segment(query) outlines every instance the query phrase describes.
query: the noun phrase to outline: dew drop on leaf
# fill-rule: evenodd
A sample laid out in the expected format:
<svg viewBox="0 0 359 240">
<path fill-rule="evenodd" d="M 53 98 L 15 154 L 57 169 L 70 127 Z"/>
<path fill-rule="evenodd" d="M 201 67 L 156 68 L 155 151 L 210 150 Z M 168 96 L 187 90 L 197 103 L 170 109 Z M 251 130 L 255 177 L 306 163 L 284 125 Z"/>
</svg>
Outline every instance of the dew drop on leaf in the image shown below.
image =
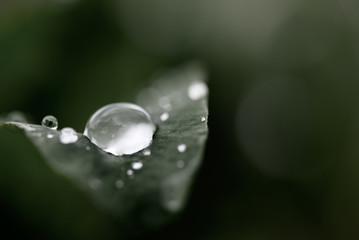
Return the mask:
<svg viewBox="0 0 359 240">
<path fill-rule="evenodd" d="M 49 116 L 45 116 L 42 121 L 42 126 L 55 130 L 57 130 L 58 126 L 58 121 L 54 116 L 48 115 Z"/>
<path fill-rule="evenodd" d="M 161 121 L 165 121 L 169 118 L 169 114 L 167 112 L 163 113 L 160 117 Z"/>
<path fill-rule="evenodd" d="M 146 156 L 150 156 L 151 155 L 151 151 L 148 149 L 147 149 L 143 151 L 143 155 Z"/>
<path fill-rule="evenodd" d="M 187 147 L 186 144 L 181 144 L 177 146 L 177 150 L 182 153 L 186 151 Z"/>
<path fill-rule="evenodd" d="M 132 168 L 136 170 L 138 170 L 142 168 L 143 167 L 143 163 L 141 162 L 133 162 L 132 164 Z"/>
<path fill-rule="evenodd" d="M 60 135 L 60 142 L 64 144 L 68 144 L 77 142 L 78 138 L 77 134 L 75 130 L 71 128 L 65 128 L 61 130 Z"/>
<path fill-rule="evenodd" d="M 132 176 L 134 172 L 132 171 L 134 170 L 129 169 L 127 172 L 128 177 L 129 176 Z"/>
<path fill-rule="evenodd" d="M 115 155 L 132 154 L 137 152 L 147 147 L 151 144 L 153 135 L 156 129 L 155 125 L 152 121 L 151 116 L 141 107 L 137 105 L 129 103 L 116 103 L 114 104 L 106 105 L 93 114 L 87 124 L 85 130 L 84 135 L 88 137 L 92 142 L 104 150 Z"/>
<path fill-rule="evenodd" d="M 206 84 L 202 82 L 196 81 L 191 84 L 188 89 L 188 97 L 192 100 L 198 100 L 206 96 L 207 96 L 208 92 L 208 88 Z"/>
</svg>

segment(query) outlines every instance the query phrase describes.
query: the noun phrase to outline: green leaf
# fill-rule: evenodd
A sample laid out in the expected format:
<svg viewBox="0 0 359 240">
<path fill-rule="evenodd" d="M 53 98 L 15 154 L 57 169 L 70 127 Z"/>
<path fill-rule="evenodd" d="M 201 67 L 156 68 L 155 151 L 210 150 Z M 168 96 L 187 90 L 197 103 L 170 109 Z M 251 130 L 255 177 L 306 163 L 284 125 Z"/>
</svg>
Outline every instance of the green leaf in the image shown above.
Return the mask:
<svg viewBox="0 0 359 240">
<path fill-rule="evenodd" d="M 115 156 L 105 152 L 92 143 L 88 138 L 78 132 L 78 142 L 70 144 L 61 144 L 59 137 L 61 132 L 38 125 L 18 122 L 6 122 L 0 123 L 0 135 L 7 128 L 20 128 L 37 148 L 53 171 L 74 182 L 78 188 L 89 195 L 96 205 L 122 222 L 136 227 L 151 228 L 160 226 L 169 220 L 183 209 L 194 177 L 200 165 L 208 132 L 207 123 L 208 112 L 205 79 L 204 71 L 198 65 L 190 65 L 160 76 L 149 88 L 144 90 L 139 94 L 137 103 L 148 110 L 157 126 L 157 130 L 154 136 L 152 144 L 147 149 L 131 155 Z M 143 162 L 143 167 L 137 170 L 132 168 L 133 162 Z M 187 148 L 182 152 L 178 150 L 178 146 L 184 144 Z M 168 114 L 168 119 L 164 121 L 160 118 L 163 113 Z M 151 154 L 147 155 L 149 149 Z M 128 172 L 133 171 L 132 175 Z"/>
</svg>

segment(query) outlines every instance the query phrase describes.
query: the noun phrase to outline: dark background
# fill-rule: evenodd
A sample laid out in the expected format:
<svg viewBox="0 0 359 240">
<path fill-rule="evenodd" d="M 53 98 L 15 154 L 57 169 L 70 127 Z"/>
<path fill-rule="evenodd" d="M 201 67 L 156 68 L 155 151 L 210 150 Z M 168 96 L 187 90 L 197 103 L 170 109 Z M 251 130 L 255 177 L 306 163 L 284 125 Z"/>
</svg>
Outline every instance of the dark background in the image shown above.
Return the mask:
<svg viewBox="0 0 359 240">
<path fill-rule="evenodd" d="M 89 116 L 100 107 L 113 102 L 133 101 L 136 92 L 162 70 L 179 66 L 193 60 L 200 60 L 206 65 L 209 75 L 209 122 L 210 134 L 204 159 L 186 209 L 175 221 L 160 229 L 143 233 L 135 238 L 161 239 L 359 239 L 359 94 L 359 64 L 359 3 L 354 0 L 150 0 L 143 1 L 135 0 L 0 0 L 0 113 L 4 114 L 16 110 L 26 113 L 37 124 L 48 113 L 57 116 L 61 128 L 69 125 L 81 133 Z M 66 238 L 121 239 L 125 238 L 112 220 L 96 212 L 93 206 L 68 183 L 56 185 L 56 191 L 50 190 L 57 180 L 50 181 L 43 167 L 27 166 L 27 159 L 41 159 L 39 155 L 26 140 L 15 139 L 10 135 L 0 136 L 0 159 L 12 163 L 0 165 L 0 206 L 2 222 L 0 229 L 12 238 L 34 237 L 39 238 Z M 29 178 L 32 184 L 24 184 Z"/>
</svg>

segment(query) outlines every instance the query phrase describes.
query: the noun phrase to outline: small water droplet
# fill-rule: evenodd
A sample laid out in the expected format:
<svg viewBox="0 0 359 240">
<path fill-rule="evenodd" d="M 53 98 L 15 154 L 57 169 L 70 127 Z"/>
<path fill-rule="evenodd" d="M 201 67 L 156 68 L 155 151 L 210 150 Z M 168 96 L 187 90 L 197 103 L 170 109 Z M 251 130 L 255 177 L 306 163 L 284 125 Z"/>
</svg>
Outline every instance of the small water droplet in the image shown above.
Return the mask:
<svg viewBox="0 0 359 240">
<path fill-rule="evenodd" d="M 182 153 L 186 151 L 187 147 L 186 144 L 181 144 L 177 146 L 177 150 Z"/>
<path fill-rule="evenodd" d="M 167 112 L 163 113 L 160 117 L 161 121 L 165 121 L 169 118 L 169 114 Z"/>
<path fill-rule="evenodd" d="M 92 142 L 106 151 L 115 155 L 132 154 L 137 152 L 147 147 L 151 144 L 153 135 L 156 129 L 156 127 L 152 121 L 150 115 L 142 108 L 134 104 L 126 103 L 114 103 L 106 106 L 100 109 L 92 115 L 86 126 L 85 132 L 84 133 Z"/>
<path fill-rule="evenodd" d="M 120 189 L 124 187 L 124 182 L 121 180 L 117 180 L 115 184 L 116 186 L 116 188 Z"/>
<path fill-rule="evenodd" d="M 205 122 L 206 120 L 206 118 L 205 117 L 201 117 L 201 122 Z"/>
<path fill-rule="evenodd" d="M 208 88 L 206 84 L 202 82 L 196 81 L 189 86 L 188 91 L 188 97 L 192 100 L 198 100 L 204 97 L 208 94 Z"/>
<path fill-rule="evenodd" d="M 87 152 L 88 151 L 91 149 L 88 145 L 86 148 Z"/>
<path fill-rule="evenodd" d="M 146 156 L 150 156 L 151 155 L 151 151 L 149 149 L 145 149 L 143 152 L 143 155 Z"/>
<path fill-rule="evenodd" d="M 142 168 L 143 167 L 143 163 L 141 162 L 133 162 L 132 164 L 132 168 L 136 170 L 138 170 Z"/>
<path fill-rule="evenodd" d="M 55 130 L 57 130 L 58 126 L 58 121 L 54 116 L 48 115 L 49 116 L 45 116 L 42 121 L 42 126 Z"/>
<path fill-rule="evenodd" d="M 183 168 L 185 164 L 183 160 L 178 160 L 176 165 L 177 165 L 178 168 Z"/>
<path fill-rule="evenodd" d="M 78 138 L 77 134 L 75 130 L 71 128 L 63 128 L 60 133 L 60 142 L 64 144 L 68 144 L 77 142 Z"/>
<path fill-rule="evenodd" d="M 94 178 L 92 179 L 90 179 L 88 183 L 91 188 L 95 190 L 100 188 L 102 184 L 102 181 L 100 179 Z"/>
<path fill-rule="evenodd" d="M 51 139 L 55 136 L 53 134 L 47 134 L 47 138 Z"/>
<path fill-rule="evenodd" d="M 131 169 L 127 170 L 127 174 L 128 176 L 132 176 L 134 172 L 132 171 L 134 170 Z"/>
</svg>

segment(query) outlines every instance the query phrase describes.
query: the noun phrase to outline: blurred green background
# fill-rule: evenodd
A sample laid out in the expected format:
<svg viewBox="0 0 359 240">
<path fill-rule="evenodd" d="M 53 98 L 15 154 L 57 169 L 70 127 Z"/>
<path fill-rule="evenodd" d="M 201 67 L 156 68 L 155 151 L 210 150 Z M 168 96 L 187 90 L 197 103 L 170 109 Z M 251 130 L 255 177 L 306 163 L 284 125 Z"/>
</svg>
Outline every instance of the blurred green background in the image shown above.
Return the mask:
<svg viewBox="0 0 359 240">
<path fill-rule="evenodd" d="M 44 115 L 52 114 L 58 118 L 60 127 L 70 126 L 82 133 L 88 117 L 101 106 L 114 102 L 133 101 L 136 92 L 148 83 L 158 72 L 184 64 L 194 59 L 202 61 L 208 68 L 210 96 L 209 103 L 210 115 L 209 120 L 210 134 L 204 160 L 185 211 L 175 220 L 162 228 L 132 236 L 137 239 L 241 239 L 245 240 L 278 239 L 359 239 L 359 233 L 359 64 L 359 2 L 352 0 L 145 0 L 0 0 L 0 114 L 17 110 L 28 114 L 33 122 L 40 123 Z M 54 239 L 123 239 L 131 237 L 123 234 L 124 228 L 117 225 L 115 220 L 103 214 L 70 183 L 48 173 L 49 169 L 40 161 L 41 157 L 26 139 L 20 138 L 9 132 L 3 132 L 0 137 L 0 207 L 2 222 L 0 228 L 3 236 L 9 235 L 13 239 L 31 236 Z"/>
</svg>

